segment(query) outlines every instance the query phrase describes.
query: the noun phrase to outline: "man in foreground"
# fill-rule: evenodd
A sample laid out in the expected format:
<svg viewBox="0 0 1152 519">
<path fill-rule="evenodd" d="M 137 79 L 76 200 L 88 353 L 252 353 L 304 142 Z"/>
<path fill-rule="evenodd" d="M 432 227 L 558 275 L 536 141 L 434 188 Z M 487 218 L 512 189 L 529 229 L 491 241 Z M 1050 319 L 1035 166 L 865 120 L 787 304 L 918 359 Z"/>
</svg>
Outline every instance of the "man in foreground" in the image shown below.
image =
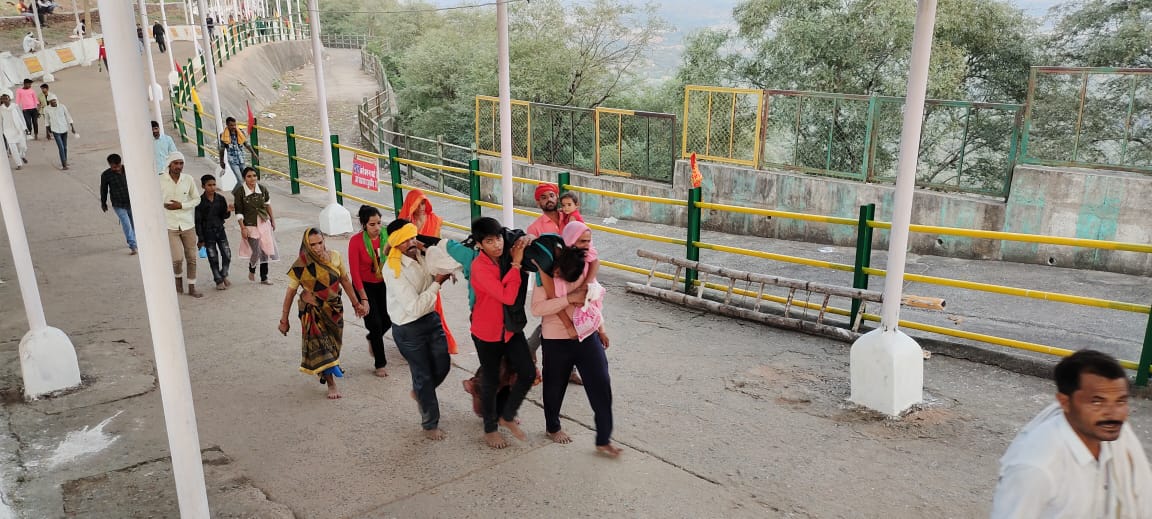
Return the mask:
<svg viewBox="0 0 1152 519">
<path fill-rule="evenodd" d="M 1082 350 L 1062 360 L 1055 368 L 1054 377 L 1057 387 L 1057 401 L 1046 408 L 1019 432 L 1003 457 L 991 517 L 995 519 L 1022 518 L 1129 518 L 1136 519 L 1152 517 L 1152 471 L 1139 440 L 1131 426 L 1125 423 L 1129 413 L 1129 382 L 1124 368 L 1113 358 L 1098 351 Z"/>
<path fill-rule="evenodd" d="M 452 277 L 446 273 L 433 277 L 425 264 L 422 246 L 418 240 L 416 226 L 402 219 L 397 219 L 387 226 L 388 243 L 390 248 L 382 276 L 385 282 L 387 310 L 392 322 L 393 339 L 403 357 L 408 361 L 412 380 L 412 396 L 418 404 L 425 436 L 432 440 L 442 440 L 447 435 L 439 427 L 440 414 L 436 390 L 446 378 L 451 368 L 447 341 L 439 315 L 435 310 L 437 296 L 443 283 Z"/>
</svg>

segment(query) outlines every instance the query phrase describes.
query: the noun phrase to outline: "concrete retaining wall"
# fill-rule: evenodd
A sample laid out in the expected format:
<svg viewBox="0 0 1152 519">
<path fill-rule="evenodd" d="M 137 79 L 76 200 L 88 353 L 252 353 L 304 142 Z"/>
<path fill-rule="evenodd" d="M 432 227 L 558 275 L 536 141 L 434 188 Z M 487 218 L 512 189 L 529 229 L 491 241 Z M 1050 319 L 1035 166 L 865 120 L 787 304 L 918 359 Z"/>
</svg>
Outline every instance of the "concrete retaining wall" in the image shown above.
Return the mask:
<svg viewBox="0 0 1152 519">
<path fill-rule="evenodd" d="M 1152 178 L 1144 175 L 1079 169 L 1018 166 L 1015 171 L 1010 197 L 1007 201 L 917 189 L 911 221 L 917 224 L 1144 243 L 1152 242 L 1152 226 L 1147 222 L 1146 201 L 1152 199 Z M 891 221 L 894 187 L 785 172 L 760 171 L 717 164 L 701 163 L 704 201 L 856 219 L 861 204 L 876 203 L 878 220 Z M 1152 254 L 1095 250 L 947 236 L 912 234 L 909 250 L 916 253 L 962 258 L 1003 260 L 1147 275 L 1152 275 Z M 855 246 L 855 227 L 705 210 L 703 228 L 722 232 L 844 246 Z M 685 227 L 686 208 L 581 194 L 581 213 L 595 218 L 612 217 Z M 670 184 L 572 172 L 574 185 L 620 192 L 686 200 L 690 173 L 687 161 L 679 161 Z M 561 168 L 515 163 L 514 175 L 554 182 Z M 531 185 L 517 184 L 515 198 L 518 205 L 534 206 Z M 491 201 L 499 200 L 499 181 L 483 179 L 482 196 Z M 497 158 L 481 157 L 482 170 L 499 171 Z M 887 249 L 887 231 L 876 231 L 874 248 Z"/>
<path fill-rule="evenodd" d="M 312 62 L 312 51 L 309 41 L 304 40 L 276 42 L 252 46 L 239 53 L 217 70 L 217 81 L 220 91 L 222 116 L 245 120 L 247 112 L 246 102 L 250 103 L 254 113 L 260 110 L 279 99 L 281 93 L 275 86 L 284 74 L 308 64 Z M 200 85 L 198 89 L 204 101 L 209 103 L 207 89 Z"/>
</svg>

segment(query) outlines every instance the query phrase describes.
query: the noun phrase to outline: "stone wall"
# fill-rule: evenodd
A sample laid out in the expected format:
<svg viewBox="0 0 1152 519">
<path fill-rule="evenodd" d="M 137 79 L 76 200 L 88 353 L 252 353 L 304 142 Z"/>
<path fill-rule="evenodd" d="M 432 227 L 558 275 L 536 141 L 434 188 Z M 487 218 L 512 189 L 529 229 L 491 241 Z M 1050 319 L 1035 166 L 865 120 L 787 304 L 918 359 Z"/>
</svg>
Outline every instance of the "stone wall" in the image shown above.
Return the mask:
<svg viewBox="0 0 1152 519">
<path fill-rule="evenodd" d="M 1146 200 L 1152 200 L 1152 177 L 1138 174 L 1067 168 L 1017 166 L 1009 200 L 917 189 L 911 218 L 914 224 L 1144 243 L 1152 242 L 1152 225 L 1147 223 Z M 788 172 L 761 171 L 710 163 L 701 163 L 704 202 L 709 202 L 856 219 L 861 205 L 875 202 L 877 220 L 890 221 L 895 187 Z M 926 234 L 912 234 L 909 248 L 914 253 L 963 258 L 1001 260 L 1148 275 L 1152 274 L 1152 254 L 1087 249 Z M 856 227 L 717 211 L 703 211 L 703 228 L 728 233 L 854 247 Z M 680 226 L 686 225 L 686 208 L 581 194 L 581 214 Z M 690 170 L 686 161 L 678 161 L 672 184 L 572 172 L 573 185 L 634 194 L 686 200 Z M 515 163 L 515 176 L 554 181 L 562 168 Z M 534 206 L 532 186 L 517 183 L 515 197 L 517 205 Z M 490 201 L 499 200 L 499 181 L 483 179 L 482 195 Z M 495 157 L 481 157 L 482 170 L 499 171 L 499 162 Z M 873 248 L 887 249 L 887 231 L 877 230 Z"/>
</svg>

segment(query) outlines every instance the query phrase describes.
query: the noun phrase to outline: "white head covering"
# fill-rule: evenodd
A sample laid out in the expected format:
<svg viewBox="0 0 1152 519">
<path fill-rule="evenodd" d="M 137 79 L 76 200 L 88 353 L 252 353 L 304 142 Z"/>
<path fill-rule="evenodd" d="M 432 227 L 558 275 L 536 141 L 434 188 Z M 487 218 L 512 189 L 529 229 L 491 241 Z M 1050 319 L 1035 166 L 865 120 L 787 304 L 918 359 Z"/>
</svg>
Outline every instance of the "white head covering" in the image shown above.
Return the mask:
<svg viewBox="0 0 1152 519">
<path fill-rule="evenodd" d="M 57 95 L 53 93 L 49 93 L 46 98 L 46 101 L 50 102 L 51 101 L 55 100 L 59 101 Z"/>
<path fill-rule="evenodd" d="M 184 161 L 185 159 L 184 155 L 180 151 L 175 151 L 170 153 L 166 159 L 166 165 L 170 165 L 173 161 Z"/>
<path fill-rule="evenodd" d="M 10 98 L 14 97 L 12 92 L 10 89 L 4 88 L 6 89 L 0 89 L 0 96 L 2 96 L 6 95 Z"/>
</svg>

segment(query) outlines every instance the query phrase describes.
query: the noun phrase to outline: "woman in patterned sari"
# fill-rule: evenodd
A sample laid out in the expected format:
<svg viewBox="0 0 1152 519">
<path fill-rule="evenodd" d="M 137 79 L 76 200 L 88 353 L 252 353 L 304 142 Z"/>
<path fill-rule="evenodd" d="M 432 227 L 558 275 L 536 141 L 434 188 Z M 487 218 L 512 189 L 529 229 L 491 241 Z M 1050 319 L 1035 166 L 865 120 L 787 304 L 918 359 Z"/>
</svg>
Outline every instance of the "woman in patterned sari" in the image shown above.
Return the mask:
<svg viewBox="0 0 1152 519">
<path fill-rule="evenodd" d="M 351 294 L 355 292 L 346 267 L 339 253 L 325 249 L 323 233 L 314 228 L 309 228 L 304 233 L 298 257 L 289 271 L 289 283 L 283 303 L 282 317 L 279 324 L 279 331 L 286 336 L 289 329 L 288 315 L 294 298 L 299 291 L 299 315 L 302 331 L 302 356 L 300 371 L 310 375 L 318 376 L 321 383 L 327 385 L 329 399 L 342 398 L 333 379 L 344 376 L 338 363 L 342 344 L 343 307 L 341 286 Z M 353 305 L 356 315 L 361 318 L 368 312 L 367 304 L 356 301 Z"/>
</svg>

